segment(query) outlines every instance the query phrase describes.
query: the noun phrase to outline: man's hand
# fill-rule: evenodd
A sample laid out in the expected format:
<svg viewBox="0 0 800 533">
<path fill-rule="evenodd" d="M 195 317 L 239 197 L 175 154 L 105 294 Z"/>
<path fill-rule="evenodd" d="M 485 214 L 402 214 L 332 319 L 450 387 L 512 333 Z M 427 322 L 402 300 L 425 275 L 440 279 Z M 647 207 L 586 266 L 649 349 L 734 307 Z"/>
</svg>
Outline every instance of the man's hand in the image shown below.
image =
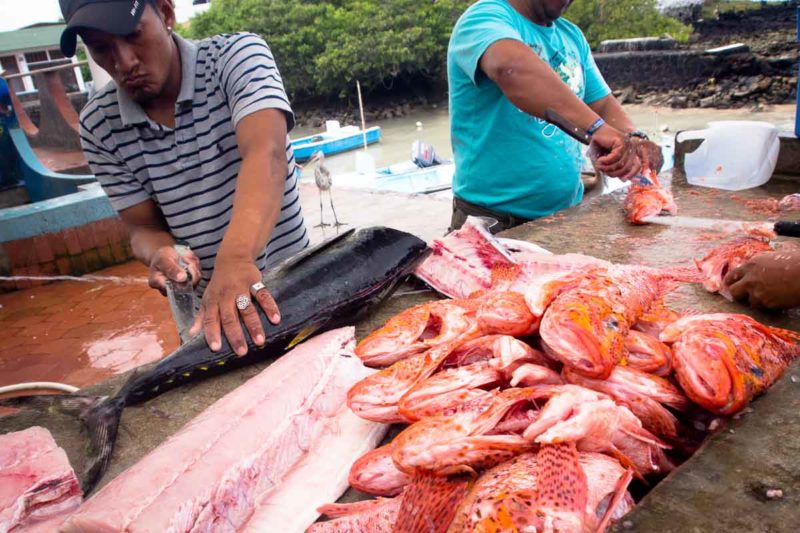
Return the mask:
<svg viewBox="0 0 800 533">
<path fill-rule="evenodd" d="M 150 267 L 148 280 L 149 286 L 158 290 L 164 295 L 166 295 L 166 285 L 168 279 L 176 282 L 186 282 L 186 273 L 183 268 L 179 265 L 179 258 L 178 254 L 172 246 L 162 246 L 153 254 L 150 263 Z M 183 258 L 184 263 L 186 264 L 194 286 L 198 284 L 201 278 L 200 269 L 200 262 L 197 256 L 190 251 Z"/>
<path fill-rule="evenodd" d="M 276 325 L 281 320 L 278 308 L 272 297 L 266 289 L 259 290 L 255 295 L 251 295 L 251 286 L 262 279 L 261 272 L 250 258 L 228 257 L 217 255 L 214 272 L 210 282 L 204 293 L 201 308 L 190 331 L 190 335 L 194 335 L 203 329 L 207 343 L 214 352 L 221 348 L 221 330 L 237 355 L 242 356 L 248 352 L 247 343 L 242 329 L 240 320 L 244 322 L 247 331 L 255 344 L 261 346 L 265 341 L 265 335 L 256 306 L 261 307 L 270 322 Z M 252 297 L 253 301 L 243 310 L 239 310 L 236 305 L 236 299 L 241 296 Z"/>
<path fill-rule="evenodd" d="M 626 181 L 632 178 L 641 172 L 642 164 L 638 156 L 635 145 L 627 135 L 606 124 L 604 125 L 592 135 L 592 142 L 590 146 L 590 154 L 596 170 L 610 176 L 619 178 Z"/>
<path fill-rule="evenodd" d="M 634 136 L 632 139 L 638 156 L 641 162 L 643 170 L 651 170 L 658 174 L 662 167 L 664 162 L 662 150 L 659 145 L 651 141 L 643 139 Z"/>
<path fill-rule="evenodd" d="M 748 302 L 750 306 L 774 309 L 785 309 L 800 306 L 800 246 L 794 245 L 785 245 L 777 251 L 756 256 L 746 263 L 730 272 L 723 281 L 729 288 L 731 294 L 735 300 Z"/>
</svg>

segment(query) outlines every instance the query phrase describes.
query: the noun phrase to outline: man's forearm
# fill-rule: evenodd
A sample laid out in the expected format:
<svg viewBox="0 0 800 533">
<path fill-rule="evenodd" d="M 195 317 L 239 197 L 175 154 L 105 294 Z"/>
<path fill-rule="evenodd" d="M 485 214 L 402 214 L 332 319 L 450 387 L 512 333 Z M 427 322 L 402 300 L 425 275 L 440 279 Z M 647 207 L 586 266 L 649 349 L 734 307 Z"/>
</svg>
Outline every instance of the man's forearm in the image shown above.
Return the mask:
<svg viewBox="0 0 800 533">
<path fill-rule="evenodd" d="M 255 259 L 262 251 L 276 224 L 282 204 L 285 177 L 288 171 L 286 161 L 285 152 L 281 149 L 279 154 L 277 148 L 271 152 L 259 151 L 249 155 L 243 160 L 237 182 L 232 218 L 219 249 L 219 256 Z"/>
<path fill-rule="evenodd" d="M 625 133 L 629 133 L 635 131 L 636 127 L 630 119 L 617 99 L 613 95 L 609 95 L 599 100 L 591 103 L 589 107 L 602 117 L 609 125 Z"/>
<path fill-rule="evenodd" d="M 167 246 L 171 246 L 175 244 L 175 239 L 167 231 L 157 228 L 129 226 L 128 226 L 131 237 L 131 245 L 134 256 L 143 263 L 150 266 L 153 257 L 160 248 Z"/>
</svg>

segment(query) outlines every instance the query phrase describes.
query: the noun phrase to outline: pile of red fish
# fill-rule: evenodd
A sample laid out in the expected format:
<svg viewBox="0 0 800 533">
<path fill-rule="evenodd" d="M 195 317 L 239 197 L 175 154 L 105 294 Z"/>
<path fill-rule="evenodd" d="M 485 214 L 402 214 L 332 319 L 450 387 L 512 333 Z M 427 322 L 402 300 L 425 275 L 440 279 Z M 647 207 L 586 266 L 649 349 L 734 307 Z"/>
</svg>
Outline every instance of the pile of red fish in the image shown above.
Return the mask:
<svg viewBox="0 0 800 533">
<path fill-rule="evenodd" d="M 378 531 L 546 531 L 565 532 L 604 531 L 635 505 L 627 488 L 634 478 L 644 480 L 664 475 L 685 457 L 692 416 L 732 415 L 772 384 L 800 350 L 800 335 L 768 327 L 740 314 L 680 315 L 663 306 L 663 297 L 679 283 L 691 277 L 681 272 L 615 265 L 583 256 L 556 256 L 533 247 L 495 241 L 478 221 L 471 219 L 464 228 L 434 245 L 434 254 L 419 268 L 418 275 L 451 298 L 406 309 L 361 341 L 355 352 L 367 365 L 384 368 L 358 382 L 348 393 L 348 405 L 360 417 L 377 422 L 409 424 L 391 443 L 368 453 L 352 465 L 350 486 L 379 498 L 350 504 L 331 504 L 319 509 L 331 520 L 313 525 L 311 532 Z"/>
</svg>

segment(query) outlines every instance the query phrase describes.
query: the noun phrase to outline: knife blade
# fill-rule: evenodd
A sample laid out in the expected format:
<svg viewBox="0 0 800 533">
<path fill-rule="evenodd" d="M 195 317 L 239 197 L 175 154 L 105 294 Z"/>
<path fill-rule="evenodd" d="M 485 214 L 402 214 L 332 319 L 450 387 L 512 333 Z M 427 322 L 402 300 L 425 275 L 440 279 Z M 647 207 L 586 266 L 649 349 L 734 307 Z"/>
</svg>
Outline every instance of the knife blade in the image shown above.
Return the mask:
<svg viewBox="0 0 800 533">
<path fill-rule="evenodd" d="M 765 221 L 746 221 L 675 216 L 663 216 L 658 215 L 643 218 L 643 222 L 684 228 L 714 231 L 729 234 L 743 234 L 769 236 L 773 234 L 781 236 L 794 237 L 800 237 L 800 221 L 779 221 L 775 222 Z"/>
</svg>

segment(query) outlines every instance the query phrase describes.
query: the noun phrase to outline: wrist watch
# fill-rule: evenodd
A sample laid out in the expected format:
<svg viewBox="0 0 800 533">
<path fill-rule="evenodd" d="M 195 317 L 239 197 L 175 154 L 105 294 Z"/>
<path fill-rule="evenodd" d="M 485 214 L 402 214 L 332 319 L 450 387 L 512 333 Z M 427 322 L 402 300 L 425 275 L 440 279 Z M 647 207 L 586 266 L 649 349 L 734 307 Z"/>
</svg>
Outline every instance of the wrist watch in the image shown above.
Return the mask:
<svg viewBox="0 0 800 533">
<path fill-rule="evenodd" d="M 627 136 L 633 138 L 637 138 L 643 140 L 649 141 L 649 136 L 644 132 L 640 130 L 635 130 L 633 131 L 628 133 Z"/>
</svg>

